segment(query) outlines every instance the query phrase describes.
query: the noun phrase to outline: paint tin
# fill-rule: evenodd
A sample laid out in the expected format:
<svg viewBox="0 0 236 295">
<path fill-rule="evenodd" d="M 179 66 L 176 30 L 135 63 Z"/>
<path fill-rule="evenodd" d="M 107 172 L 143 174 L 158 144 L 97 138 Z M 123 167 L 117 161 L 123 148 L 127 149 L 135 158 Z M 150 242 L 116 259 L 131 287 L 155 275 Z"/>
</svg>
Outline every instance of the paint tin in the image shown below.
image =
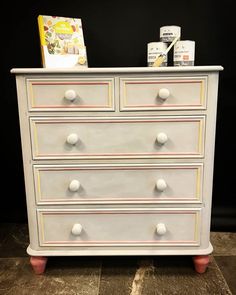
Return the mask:
<svg viewBox="0 0 236 295">
<path fill-rule="evenodd" d="M 174 46 L 174 66 L 194 66 L 195 52 L 195 41 L 185 40 L 181 41 L 177 41 L 175 45 Z"/>
<path fill-rule="evenodd" d="M 154 62 L 159 55 L 163 53 L 164 53 L 167 48 L 167 44 L 163 42 L 149 42 L 147 48 L 147 61 L 148 67 L 152 67 Z M 165 67 L 163 66 L 167 66 L 167 55 L 164 60 L 160 66 Z"/>
<path fill-rule="evenodd" d="M 181 34 L 181 27 L 173 25 L 171 26 L 162 26 L 160 29 L 160 40 L 163 42 L 172 42 L 178 35 L 180 38 Z"/>
</svg>

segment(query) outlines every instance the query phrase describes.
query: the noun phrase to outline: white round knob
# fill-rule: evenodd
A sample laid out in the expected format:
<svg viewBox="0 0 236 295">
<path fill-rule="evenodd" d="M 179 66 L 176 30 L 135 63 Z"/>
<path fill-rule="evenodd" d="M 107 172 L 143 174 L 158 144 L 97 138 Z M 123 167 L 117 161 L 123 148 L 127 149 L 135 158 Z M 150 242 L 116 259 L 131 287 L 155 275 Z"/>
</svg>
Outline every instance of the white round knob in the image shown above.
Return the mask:
<svg viewBox="0 0 236 295">
<path fill-rule="evenodd" d="M 80 224 L 74 224 L 71 231 L 73 235 L 77 236 L 81 234 L 82 230 L 82 225 Z"/>
<path fill-rule="evenodd" d="M 77 180 L 72 180 L 69 185 L 69 189 L 71 192 L 75 192 L 78 191 L 78 190 L 80 186 L 80 182 Z"/>
<path fill-rule="evenodd" d="M 78 142 L 79 138 L 77 134 L 75 133 L 71 133 L 71 134 L 67 136 L 67 140 L 66 140 L 68 144 L 74 145 Z"/>
<path fill-rule="evenodd" d="M 159 144 L 163 144 L 167 142 L 168 138 L 167 134 L 166 134 L 162 132 L 160 133 L 158 133 L 157 137 L 157 141 Z"/>
<path fill-rule="evenodd" d="M 166 232 L 167 231 L 166 228 L 165 224 L 161 223 L 159 223 L 158 225 L 157 223 L 156 230 L 157 234 L 160 235 L 164 235 Z"/>
<path fill-rule="evenodd" d="M 158 179 L 156 183 L 156 186 L 157 190 L 163 192 L 167 187 L 167 185 L 164 179 Z"/>
<path fill-rule="evenodd" d="M 70 101 L 73 101 L 77 96 L 76 92 L 74 90 L 70 89 L 70 90 L 65 91 L 64 97 L 66 97 L 64 98 Z"/>
<path fill-rule="evenodd" d="M 170 91 L 166 88 L 161 88 L 159 91 L 158 95 L 161 99 L 165 100 L 166 99 L 170 96 Z"/>
</svg>

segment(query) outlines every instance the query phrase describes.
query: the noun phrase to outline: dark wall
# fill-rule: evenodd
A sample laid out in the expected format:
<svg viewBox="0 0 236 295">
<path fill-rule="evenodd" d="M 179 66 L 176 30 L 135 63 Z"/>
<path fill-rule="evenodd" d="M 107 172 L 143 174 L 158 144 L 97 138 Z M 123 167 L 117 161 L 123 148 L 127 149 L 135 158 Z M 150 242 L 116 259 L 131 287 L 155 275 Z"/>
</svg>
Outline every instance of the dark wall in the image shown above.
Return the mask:
<svg viewBox="0 0 236 295">
<path fill-rule="evenodd" d="M 233 79 L 233 71 L 236 57 L 235 50 L 232 44 L 235 33 L 233 29 L 234 11 L 231 0 L 219 1 L 189 0 L 169 1 L 111 1 L 48 1 L 43 0 L 28 2 L 20 0 L 18 4 L 8 1 L 7 6 L 4 10 L 9 18 L 7 23 L 1 17 L 1 45 L 2 49 L 1 62 L 1 137 L 2 173 L 3 171 L 2 184 L 1 209 L 0 222 L 22 222 L 27 221 L 23 175 L 15 81 L 15 77 L 8 72 L 14 67 L 41 67 L 41 61 L 37 22 L 37 15 L 42 14 L 75 17 L 80 17 L 82 21 L 85 41 L 87 48 L 89 67 L 134 66 L 146 66 L 146 50 L 148 42 L 159 40 L 159 28 L 164 25 L 179 25 L 182 29 L 182 39 L 196 40 L 196 54 L 195 65 L 222 65 L 225 69 L 220 74 L 218 111 L 214 178 L 212 230 L 226 230 L 230 231 L 236 229 L 236 196 L 234 187 L 235 181 L 234 173 L 236 144 L 234 138 L 236 134 L 235 114 L 236 110 L 235 94 Z"/>
</svg>

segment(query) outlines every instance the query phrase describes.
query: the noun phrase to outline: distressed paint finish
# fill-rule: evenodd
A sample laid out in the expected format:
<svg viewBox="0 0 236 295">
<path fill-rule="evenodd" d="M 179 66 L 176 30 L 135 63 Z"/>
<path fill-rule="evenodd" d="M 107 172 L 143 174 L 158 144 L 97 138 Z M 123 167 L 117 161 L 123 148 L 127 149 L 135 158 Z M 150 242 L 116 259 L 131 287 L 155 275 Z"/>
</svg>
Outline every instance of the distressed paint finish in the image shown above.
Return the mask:
<svg viewBox="0 0 236 295">
<path fill-rule="evenodd" d="M 16 74 L 27 202 L 30 244 L 27 250 L 30 256 L 136 255 L 182 255 L 205 256 L 213 251 L 209 240 L 210 228 L 214 149 L 219 71 L 224 68 L 217 66 L 195 67 L 137 68 L 39 69 L 13 69 L 12 73 Z M 84 167 L 78 175 L 80 182 L 80 191 L 76 192 L 75 199 L 68 191 L 68 184 L 75 179 L 73 167 L 77 169 Z M 164 191 L 157 194 L 154 181 L 152 165 L 159 169 L 156 177 L 164 179 L 167 185 Z M 62 98 L 69 89 L 82 99 L 67 101 Z M 67 136 L 77 134 L 78 143 L 68 145 Z M 156 142 L 160 133 L 168 140 L 162 144 Z M 78 235 L 72 238 L 71 228 L 81 228 Z M 162 101 L 159 93 L 161 89 L 170 95 Z M 158 223 L 165 229 L 160 237 L 156 230 Z M 78 195 L 82 188 L 84 194 Z M 106 166 L 112 170 L 104 170 Z"/>
<path fill-rule="evenodd" d="M 125 165 L 121 164 L 105 165 L 98 164 L 90 165 L 34 165 L 34 172 L 36 199 L 38 205 L 49 204 L 53 205 L 58 204 L 90 204 L 95 203 L 99 204 L 126 203 L 184 203 L 201 203 L 202 199 L 202 193 L 203 165 L 198 163 L 180 164 L 154 164 L 150 165 L 142 164 Z M 157 183 L 158 179 L 163 179 L 166 183 L 166 189 L 162 191 L 158 190 Z M 80 185 L 76 191 L 70 191 L 69 184 L 74 181 L 78 181 Z M 187 181 L 189 183 L 188 187 L 184 186 Z M 139 186 L 135 185 L 139 182 Z"/>
</svg>

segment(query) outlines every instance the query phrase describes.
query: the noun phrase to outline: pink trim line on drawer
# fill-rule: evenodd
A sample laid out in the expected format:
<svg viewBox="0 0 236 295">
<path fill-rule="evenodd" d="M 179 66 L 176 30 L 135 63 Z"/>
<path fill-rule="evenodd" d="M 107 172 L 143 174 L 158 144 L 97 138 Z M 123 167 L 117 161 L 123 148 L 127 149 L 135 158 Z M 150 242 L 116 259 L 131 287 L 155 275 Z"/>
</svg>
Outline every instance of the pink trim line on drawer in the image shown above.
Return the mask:
<svg viewBox="0 0 236 295">
<path fill-rule="evenodd" d="M 69 108 L 67 109 L 72 108 L 111 108 L 111 106 L 107 105 L 38 105 L 36 106 L 32 106 L 32 108 Z"/>
<path fill-rule="evenodd" d="M 162 104 L 164 105 L 159 104 L 147 105 L 149 104 L 139 105 L 131 105 L 127 104 L 122 108 L 131 107 L 129 108 L 134 107 L 155 107 L 159 108 L 160 106 L 160 108 L 165 107 L 174 107 L 178 106 L 185 107 L 199 107 L 203 105 L 201 104 Z"/>
<path fill-rule="evenodd" d="M 144 82 L 140 80 L 141 81 L 133 81 L 135 82 L 129 81 L 124 81 L 124 84 L 179 84 L 183 83 L 181 84 L 190 83 L 202 83 L 203 81 L 204 80 L 199 80 L 195 81 L 197 80 L 185 81 L 177 81 L 179 80 L 168 81 L 162 80 L 164 81 L 149 81 L 151 82 L 146 81 Z"/>
<path fill-rule="evenodd" d="M 42 168 L 37 168 L 38 171 L 71 171 L 77 170 L 75 171 L 86 170 L 90 170 L 88 171 L 95 170 L 102 170 L 100 171 L 107 170 L 132 170 L 136 171 L 137 169 L 140 170 L 159 170 L 164 169 L 171 170 L 175 169 L 184 170 L 194 170 L 199 169 L 199 167 L 203 167 L 201 165 L 197 166 L 197 168 L 195 164 L 192 164 L 192 166 L 174 166 L 165 167 L 167 166 L 162 167 L 162 166 L 153 167 L 149 166 L 149 167 L 136 166 L 132 168 L 130 167 L 108 167 L 104 166 L 104 168 L 99 168 L 89 167 L 83 167 L 77 166 L 79 167 L 61 168 L 56 168 L 54 167 L 50 169 Z"/>
<path fill-rule="evenodd" d="M 200 122 L 204 120 L 204 118 L 202 117 L 198 119 L 172 119 L 152 120 L 147 120 L 143 119 L 137 120 L 118 120 L 120 119 L 114 120 L 104 120 L 106 119 L 98 120 L 92 120 L 94 119 L 88 120 L 79 119 L 77 120 L 65 120 L 61 119 L 60 121 L 55 120 L 51 121 L 41 121 L 33 120 L 34 125 L 39 124 L 57 124 L 61 123 L 62 124 L 81 123 L 119 123 L 117 124 L 124 123 L 143 123 L 166 122 Z"/>
<path fill-rule="evenodd" d="M 43 242 L 43 244 L 115 244 L 140 244 L 173 244 L 181 244 L 183 243 L 194 244 L 198 242 L 194 240 L 186 240 L 168 241 L 169 240 L 161 241 L 152 241 L 154 240 L 146 241 L 133 241 L 134 240 L 130 241 L 91 241 L 51 241 Z"/>
<path fill-rule="evenodd" d="M 103 210 L 95 211 L 87 211 L 85 212 L 79 210 L 79 209 L 75 212 L 66 211 L 64 212 L 57 212 L 50 211 L 52 212 L 47 211 L 45 212 L 41 212 L 41 215 L 77 215 L 81 214 L 86 215 L 90 215 L 95 214 L 93 215 L 108 214 L 132 214 L 156 214 L 156 215 L 163 214 L 195 214 L 200 211 L 198 210 L 188 210 L 186 211 L 175 209 L 172 211 L 164 210 L 166 211 L 157 211 L 159 210 L 153 211 L 140 211 L 136 212 L 132 210 L 128 210 L 125 212 L 121 209 L 122 210 L 117 212 L 115 211 L 101 211 Z"/>
<path fill-rule="evenodd" d="M 171 198 L 165 197 L 157 199 L 159 197 L 153 198 L 115 198 L 109 197 L 105 199 L 106 198 L 99 198 L 99 197 L 95 199 L 87 198 L 89 199 L 80 199 L 76 198 L 72 199 L 55 199 L 40 199 L 40 203 L 45 202 L 45 203 L 64 202 L 68 203 L 72 202 L 81 201 L 79 202 L 98 201 L 113 201 L 117 202 L 122 201 L 143 201 L 154 202 L 158 203 L 162 201 L 172 200 L 177 202 L 178 201 L 184 201 L 186 200 L 191 201 L 195 201 L 199 199 L 195 198 L 181 198 L 175 197 L 177 198 Z"/>
<path fill-rule="evenodd" d="M 65 154 L 55 154 L 57 153 L 51 154 L 39 154 L 35 156 L 64 156 L 68 157 L 73 156 L 133 156 L 131 155 L 136 156 L 141 155 L 139 156 L 152 155 L 198 155 L 202 154 L 199 152 L 190 152 L 166 153 L 162 153 L 156 152 L 158 153 L 125 153 L 107 154 L 87 154 L 83 153 L 83 154 L 78 153 L 74 154 L 75 153 Z"/>
<path fill-rule="evenodd" d="M 88 82 L 84 83 L 86 82 L 79 83 L 81 82 L 57 82 L 59 83 L 55 82 L 31 82 L 32 85 L 109 85 L 109 84 L 111 81 L 107 82 Z"/>
</svg>

